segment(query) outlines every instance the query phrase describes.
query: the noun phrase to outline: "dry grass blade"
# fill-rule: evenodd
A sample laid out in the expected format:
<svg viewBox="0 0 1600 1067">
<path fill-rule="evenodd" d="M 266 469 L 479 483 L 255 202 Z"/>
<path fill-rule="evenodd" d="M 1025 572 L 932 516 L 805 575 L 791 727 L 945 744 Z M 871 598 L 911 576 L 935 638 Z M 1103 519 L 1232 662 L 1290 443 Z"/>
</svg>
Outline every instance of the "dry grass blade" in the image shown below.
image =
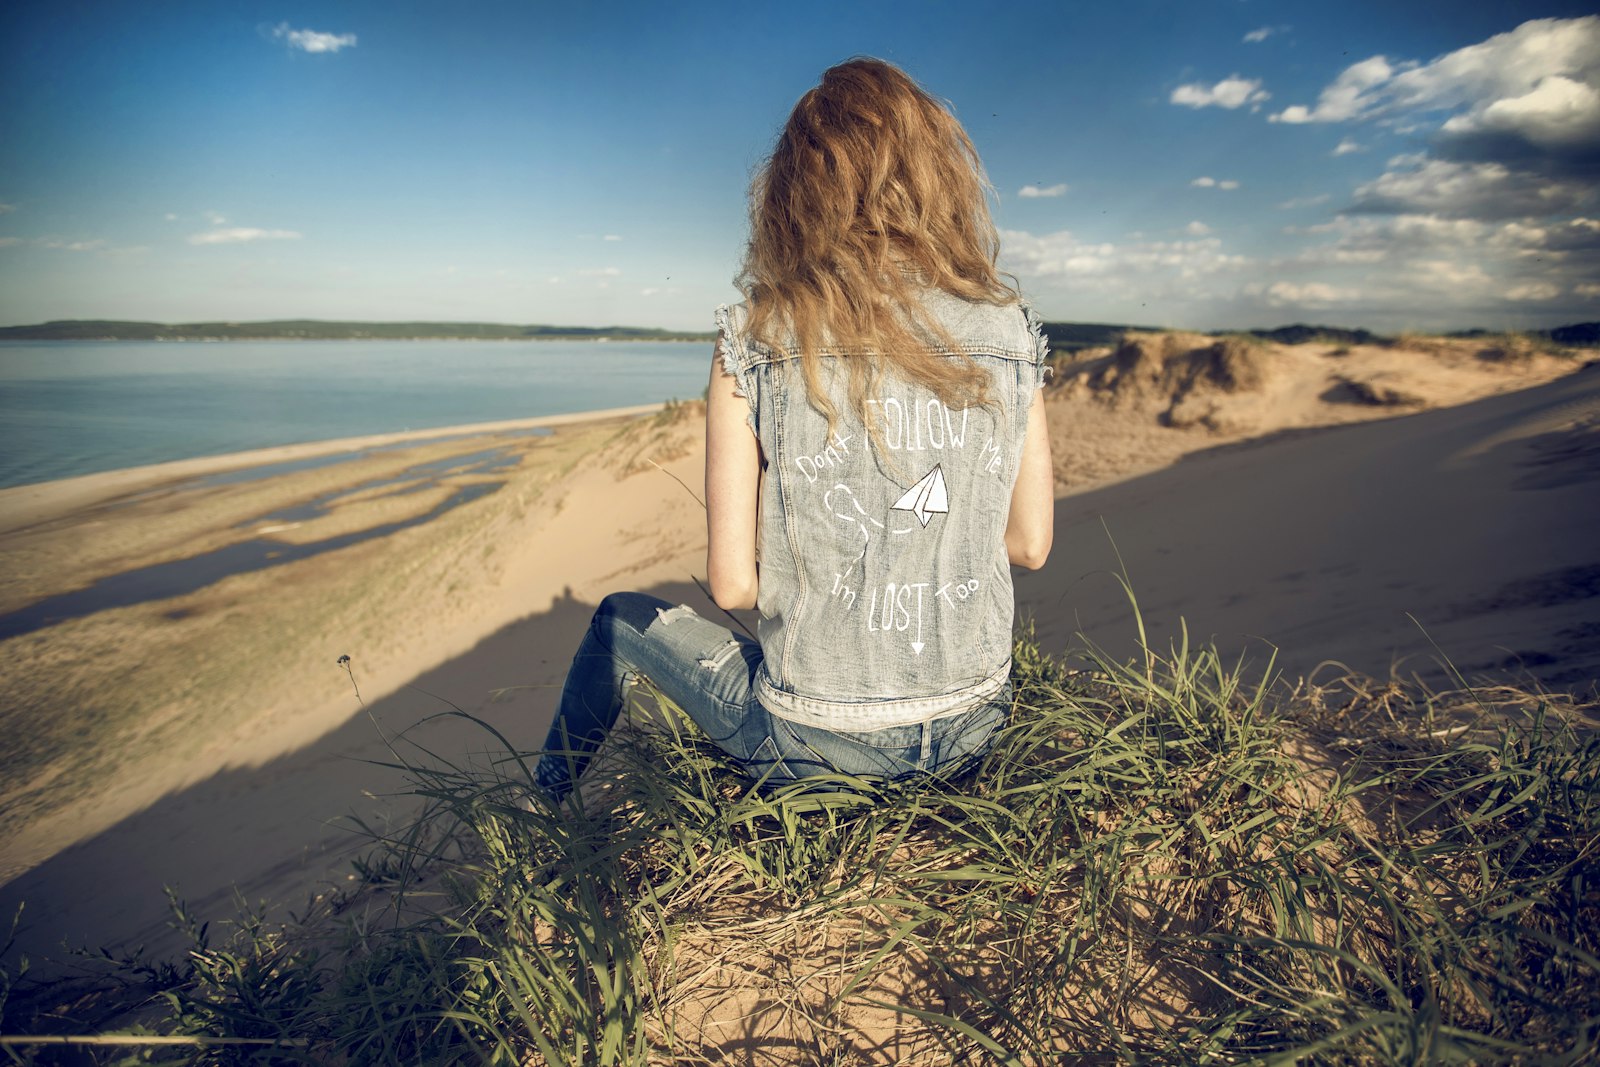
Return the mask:
<svg viewBox="0 0 1600 1067">
<path fill-rule="evenodd" d="M 1014 715 L 975 776 L 883 782 L 836 778 L 758 789 L 674 710 L 640 690 L 647 730 L 620 731 L 591 771 L 576 810 L 549 808 L 530 793 L 525 753 L 473 768 L 406 759 L 424 811 L 416 825 L 375 837 L 364 908 L 345 901 L 339 939 L 327 920 L 285 934 L 247 923 L 219 950 L 197 930 L 196 967 L 171 982 L 156 1029 L 165 1035 L 306 1041 L 307 1062 L 386 1063 L 1034 1063 L 1577 1063 L 1594 1056 L 1600 1005 L 1600 745 L 1592 706 L 1499 686 L 1440 693 L 1349 677 L 1287 691 L 1186 642 L 1124 664 L 1085 649 L 1068 670 L 1021 636 L 1016 649 Z M 141 1061 L 204 1062 L 224 1055 L 191 1048 Z"/>
</svg>

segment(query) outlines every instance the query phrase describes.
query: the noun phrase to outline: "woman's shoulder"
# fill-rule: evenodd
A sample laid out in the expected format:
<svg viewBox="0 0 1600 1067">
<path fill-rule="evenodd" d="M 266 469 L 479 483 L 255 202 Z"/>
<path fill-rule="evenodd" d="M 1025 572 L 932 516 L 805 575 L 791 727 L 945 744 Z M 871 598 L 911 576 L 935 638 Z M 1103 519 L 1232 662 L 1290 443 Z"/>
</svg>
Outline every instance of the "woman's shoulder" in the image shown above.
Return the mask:
<svg viewBox="0 0 1600 1067">
<path fill-rule="evenodd" d="M 970 354 L 989 354 L 1041 364 L 1049 353 L 1040 318 L 1023 297 L 1000 301 L 974 300 L 930 286 L 917 293 L 924 313 L 937 322 L 947 337 Z M 748 301 L 717 306 L 714 317 L 719 338 L 727 357 L 749 366 L 781 357 L 780 350 L 750 335 L 751 309 Z"/>
<path fill-rule="evenodd" d="M 771 355 L 769 349 L 751 336 L 749 330 L 751 314 L 748 302 L 743 301 L 733 304 L 722 304 L 715 309 L 714 318 L 719 345 L 724 353 L 724 359 L 747 367 Z"/>
<path fill-rule="evenodd" d="M 929 290 L 924 300 L 924 307 L 935 316 L 951 338 L 967 350 L 1039 362 L 1045 354 L 1042 344 L 1042 324 L 1030 305 L 1022 298 L 999 302 L 970 300 L 941 290 Z"/>
<path fill-rule="evenodd" d="M 747 303 L 742 301 L 734 304 L 721 304 L 714 309 L 714 323 L 719 334 L 742 333 L 749 317 L 749 308 Z"/>
</svg>

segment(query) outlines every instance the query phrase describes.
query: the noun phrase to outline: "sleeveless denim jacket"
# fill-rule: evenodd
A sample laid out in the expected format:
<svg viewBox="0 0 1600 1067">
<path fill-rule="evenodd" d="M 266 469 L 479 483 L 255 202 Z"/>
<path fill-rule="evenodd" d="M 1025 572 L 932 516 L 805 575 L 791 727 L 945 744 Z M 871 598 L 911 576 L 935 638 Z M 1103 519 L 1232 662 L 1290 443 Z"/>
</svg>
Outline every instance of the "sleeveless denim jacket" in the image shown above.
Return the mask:
<svg viewBox="0 0 1600 1067">
<path fill-rule="evenodd" d="M 1043 378 L 1048 349 L 1037 318 L 1026 306 L 975 303 L 929 288 L 923 304 L 961 349 L 989 373 L 989 405 L 952 410 L 927 389 L 886 374 L 868 408 L 879 429 L 877 444 L 847 400 L 847 354 L 823 348 L 821 378 L 839 412 L 831 435 L 826 418 L 809 400 L 798 358 L 788 359 L 746 335 L 746 305 L 716 309 L 724 366 L 751 407 L 750 421 L 767 463 L 760 491 L 758 550 L 758 638 L 765 658 L 755 685 L 757 698 L 770 713 L 808 726 L 862 732 L 920 723 L 969 710 L 1003 691 L 1009 674 L 1014 598 L 1004 535 L 1029 409 Z"/>
</svg>

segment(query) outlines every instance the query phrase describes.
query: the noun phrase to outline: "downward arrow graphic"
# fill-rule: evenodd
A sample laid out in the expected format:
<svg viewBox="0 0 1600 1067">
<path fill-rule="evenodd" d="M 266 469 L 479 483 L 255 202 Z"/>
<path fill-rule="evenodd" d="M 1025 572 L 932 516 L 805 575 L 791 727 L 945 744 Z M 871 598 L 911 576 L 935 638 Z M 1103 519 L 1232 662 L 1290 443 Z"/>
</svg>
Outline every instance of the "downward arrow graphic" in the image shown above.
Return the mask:
<svg viewBox="0 0 1600 1067">
<path fill-rule="evenodd" d="M 922 639 L 923 633 L 923 588 L 920 584 L 917 588 L 917 639 L 910 642 L 915 654 L 919 656 L 925 644 Z"/>
</svg>

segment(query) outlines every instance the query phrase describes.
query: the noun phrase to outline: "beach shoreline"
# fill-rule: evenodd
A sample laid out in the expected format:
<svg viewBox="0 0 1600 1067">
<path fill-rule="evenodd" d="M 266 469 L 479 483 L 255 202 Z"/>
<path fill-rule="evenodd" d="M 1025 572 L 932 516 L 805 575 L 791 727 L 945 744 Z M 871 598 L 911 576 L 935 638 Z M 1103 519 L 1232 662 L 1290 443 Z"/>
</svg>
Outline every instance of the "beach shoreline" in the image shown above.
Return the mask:
<svg viewBox="0 0 1600 1067">
<path fill-rule="evenodd" d="M 653 414 L 666 406 L 664 402 L 587 411 L 337 438 L 236 451 L 108 470 L 0 489 L 0 534 L 52 519 L 112 497 L 139 492 L 167 483 L 250 468 L 407 443 L 460 437 L 560 427 L 603 420 Z"/>
<path fill-rule="evenodd" d="M 84 721 L 118 720 L 116 703 L 149 704 L 143 716 L 172 717 L 146 689 L 170 689 L 198 705 L 239 702 L 244 687 L 264 690 L 246 700 L 260 712 L 233 716 L 254 739 L 243 746 L 222 739 L 229 729 L 197 716 L 189 733 L 225 762 L 258 758 L 315 736 L 342 698 L 340 685 L 297 686 L 281 668 L 305 657 L 280 647 L 280 674 L 259 670 L 264 625 L 276 617 L 300 631 L 303 643 L 322 643 L 339 631 L 350 644 L 409 645 L 409 655 L 364 656 L 367 693 L 380 697 L 416 673 L 475 641 L 516 606 L 503 595 L 490 611 L 493 566 L 476 565 L 470 581 L 453 559 L 464 530 L 491 522 L 506 531 L 486 538 L 484 555 L 555 518 L 574 480 L 612 479 L 592 462 L 593 454 L 631 426 L 650 422 L 668 405 L 654 404 L 328 439 L 119 469 L 0 491 L 0 613 L 31 604 L 69 602 L 67 613 L 12 626 L 6 642 L 15 669 L 5 683 L 14 716 L 27 709 L 51 722 L 86 709 L 99 710 Z M 188 648 L 198 659 L 238 662 L 198 687 L 165 664 Z M 426 553 L 432 557 L 433 587 L 421 590 L 393 580 L 394 560 Z M 161 584 L 142 578 L 136 598 L 75 605 L 111 581 L 156 573 L 175 576 Z M 267 559 L 213 571 L 204 560 L 225 560 L 245 544 L 262 545 Z M 17 869 L 15 840 L 0 852 L 0 879 Z M 0 791 L 0 812 L 26 790 L 14 781 Z M 81 666 L 61 672 L 62 653 Z M 232 633 L 206 631 L 220 622 Z M 136 720 L 121 728 L 143 733 Z M 126 692 L 135 676 L 141 692 Z"/>
</svg>

